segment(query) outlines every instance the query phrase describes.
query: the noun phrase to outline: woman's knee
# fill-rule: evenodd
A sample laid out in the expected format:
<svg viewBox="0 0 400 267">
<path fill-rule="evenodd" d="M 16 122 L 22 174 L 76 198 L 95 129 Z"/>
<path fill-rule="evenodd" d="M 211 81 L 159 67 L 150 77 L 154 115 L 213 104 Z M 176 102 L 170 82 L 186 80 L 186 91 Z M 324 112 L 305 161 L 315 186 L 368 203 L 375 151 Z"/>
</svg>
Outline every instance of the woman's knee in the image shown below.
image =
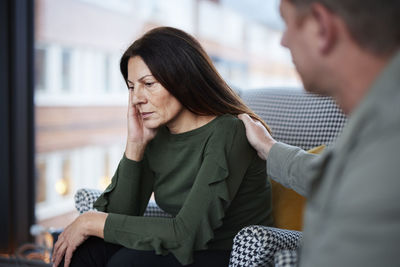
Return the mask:
<svg viewBox="0 0 400 267">
<path fill-rule="evenodd" d="M 73 253 L 70 266 L 72 267 L 85 266 L 105 266 L 105 265 L 115 252 L 119 250 L 121 246 L 105 242 L 103 239 L 96 237 L 90 237 L 80 245 Z M 63 266 L 65 260 L 63 259 L 59 266 Z"/>
</svg>

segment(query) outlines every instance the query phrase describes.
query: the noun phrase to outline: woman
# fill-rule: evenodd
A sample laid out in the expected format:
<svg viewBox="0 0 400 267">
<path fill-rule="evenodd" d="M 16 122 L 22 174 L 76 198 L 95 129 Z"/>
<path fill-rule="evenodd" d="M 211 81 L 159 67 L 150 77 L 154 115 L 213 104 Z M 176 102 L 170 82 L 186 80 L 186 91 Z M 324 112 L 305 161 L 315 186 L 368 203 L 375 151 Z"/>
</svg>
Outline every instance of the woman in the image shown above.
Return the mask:
<svg viewBox="0 0 400 267">
<path fill-rule="evenodd" d="M 191 264 L 195 266 L 228 266 L 233 237 L 240 229 L 251 224 L 272 225 L 270 190 L 270 184 L 266 177 L 265 164 L 247 142 L 244 125 L 235 115 L 245 113 L 262 122 L 240 99 L 218 74 L 205 52 L 194 38 L 182 31 L 167 26 L 151 30 L 131 45 L 122 56 L 120 64 L 121 71 L 129 90 L 128 133 L 125 153 L 109 186 L 94 204 L 98 211 L 83 214 L 64 230 L 55 246 L 54 261 L 57 266 L 64 257 L 65 265 L 80 266 L 178 266 Z M 142 217 L 153 191 L 157 203 L 163 210 L 171 214 L 172 218 Z"/>
</svg>

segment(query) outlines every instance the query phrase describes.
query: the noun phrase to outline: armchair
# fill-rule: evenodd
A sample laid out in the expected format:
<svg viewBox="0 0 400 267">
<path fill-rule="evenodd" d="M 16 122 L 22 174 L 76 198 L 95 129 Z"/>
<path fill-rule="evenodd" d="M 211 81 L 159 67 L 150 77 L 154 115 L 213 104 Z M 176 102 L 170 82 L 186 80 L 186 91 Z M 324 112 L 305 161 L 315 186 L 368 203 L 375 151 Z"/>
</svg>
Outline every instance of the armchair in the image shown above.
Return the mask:
<svg viewBox="0 0 400 267">
<path fill-rule="evenodd" d="M 313 153 L 318 153 L 321 145 L 329 145 L 333 143 L 341 131 L 346 122 L 346 118 L 332 98 L 314 95 L 301 90 L 285 89 L 261 89 L 242 92 L 241 96 L 245 103 L 270 126 L 273 137 L 278 141 L 302 148 Z M 275 222 L 275 227 L 249 226 L 241 230 L 235 237 L 229 266 L 274 266 L 278 267 L 289 266 L 295 266 L 297 261 L 297 250 L 301 244 L 302 236 L 301 231 L 305 198 L 290 189 L 284 187 L 272 180 L 272 194 L 273 214 Z"/>
<path fill-rule="evenodd" d="M 249 107 L 263 119 L 269 125 L 276 140 L 308 150 L 323 145 L 330 145 L 340 133 L 347 119 L 331 98 L 318 96 L 296 89 L 264 89 L 244 91 L 239 92 L 241 97 Z M 296 262 L 296 249 L 300 246 L 302 237 L 302 216 L 305 199 L 292 190 L 286 188 L 272 180 L 272 190 L 273 214 L 275 222 L 275 227 L 249 226 L 241 230 L 235 237 L 229 266 L 293 266 Z M 93 202 L 97 199 L 101 192 L 93 189 L 79 189 L 75 196 L 75 204 L 78 211 L 82 213 L 92 209 Z M 155 202 L 150 202 L 144 216 L 171 217 L 158 207 Z"/>
</svg>

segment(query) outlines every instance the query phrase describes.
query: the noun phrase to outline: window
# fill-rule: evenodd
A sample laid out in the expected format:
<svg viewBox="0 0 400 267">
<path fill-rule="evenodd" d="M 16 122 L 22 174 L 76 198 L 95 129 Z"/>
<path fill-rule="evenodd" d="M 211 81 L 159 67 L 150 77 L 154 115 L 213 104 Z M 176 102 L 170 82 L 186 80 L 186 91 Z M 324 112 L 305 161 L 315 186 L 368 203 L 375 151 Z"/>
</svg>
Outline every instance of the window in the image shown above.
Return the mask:
<svg viewBox="0 0 400 267">
<path fill-rule="evenodd" d="M 105 92 L 110 92 L 111 88 L 110 71 L 111 73 L 110 66 L 110 59 L 109 55 L 106 54 L 104 57 L 104 75 L 103 73 L 104 81 L 104 88 Z"/>
<path fill-rule="evenodd" d="M 192 34 L 201 42 L 223 76 L 232 86 L 245 89 L 256 86 L 262 86 L 293 69 L 291 62 L 276 63 L 282 54 L 277 46 L 272 50 L 263 48 L 266 43 L 278 41 L 279 34 L 269 29 L 268 25 L 257 22 L 240 12 L 222 4 L 225 1 L 171 0 L 167 1 L 161 0 L 83 0 L 65 1 L 42 0 L 34 2 L 37 16 L 35 26 L 35 66 L 36 162 L 36 193 L 36 217 L 39 223 L 74 211 L 73 194 L 81 187 L 104 189 L 109 182 L 123 154 L 126 131 L 126 110 L 128 91 L 119 69 L 119 61 L 123 52 L 131 42 L 153 27 L 166 25 L 180 28 Z M 250 30 L 256 24 L 258 29 Z M 274 61 L 263 62 L 266 58 Z M 279 56 L 268 57 L 272 53 Z"/>
<path fill-rule="evenodd" d="M 71 88 L 71 68 L 72 70 L 71 61 L 71 51 L 68 49 L 63 49 L 62 51 L 61 60 L 61 64 L 62 86 L 62 90 L 65 91 L 69 91 Z"/>
<path fill-rule="evenodd" d="M 46 86 L 45 80 L 46 78 L 46 49 L 41 47 L 36 47 L 35 50 L 35 70 L 34 68 L 35 74 L 35 89 L 39 91 L 41 91 L 45 90 Z"/>
<path fill-rule="evenodd" d="M 36 171 L 37 171 L 35 176 L 36 178 L 36 203 L 42 203 L 46 201 L 46 196 L 47 186 L 46 182 L 47 178 L 46 171 L 46 162 L 42 159 L 37 159 L 36 166 Z"/>
</svg>

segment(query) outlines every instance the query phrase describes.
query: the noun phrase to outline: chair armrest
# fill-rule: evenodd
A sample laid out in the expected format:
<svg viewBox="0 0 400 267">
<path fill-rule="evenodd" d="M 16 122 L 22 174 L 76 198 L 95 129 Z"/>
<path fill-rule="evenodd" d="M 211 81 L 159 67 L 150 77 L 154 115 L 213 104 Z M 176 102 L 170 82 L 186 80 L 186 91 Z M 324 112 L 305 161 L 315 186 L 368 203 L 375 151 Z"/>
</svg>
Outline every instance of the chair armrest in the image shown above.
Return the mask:
<svg viewBox="0 0 400 267">
<path fill-rule="evenodd" d="M 302 236 L 301 232 L 270 227 L 253 225 L 244 228 L 235 236 L 229 266 L 269 266 L 273 264 L 275 253 L 282 250 L 296 250 L 299 246 L 301 242 Z"/>
<path fill-rule="evenodd" d="M 297 266 L 298 262 L 297 250 L 283 250 L 276 253 L 274 259 L 274 267 L 293 267 Z"/>
<path fill-rule="evenodd" d="M 80 189 L 76 192 L 74 197 L 75 205 L 76 208 L 79 212 L 81 214 L 88 211 L 93 210 L 93 205 L 96 200 L 101 195 L 102 191 L 95 189 L 91 189 L 84 188 Z"/>
<path fill-rule="evenodd" d="M 150 200 L 147 207 L 145 212 L 144 212 L 143 216 L 152 217 L 161 217 L 172 218 L 173 216 L 162 210 L 157 204 L 154 200 Z"/>
<path fill-rule="evenodd" d="M 81 214 L 88 211 L 93 210 L 93 205 L 97 198 L 101 195 L 102 191 L 96 189 L 92 189 L 82 188 L 77 191 L 74 197 L 75 202 L 75 206 L 76 208 L 79 212 Z M 167 213 L 157 206 L 156 202 L 154 201 L 149 201 L 148 205 L 145 212 L 143 216 L 154 217 L 172 217 L 171 215 Z"/>
</svg>

